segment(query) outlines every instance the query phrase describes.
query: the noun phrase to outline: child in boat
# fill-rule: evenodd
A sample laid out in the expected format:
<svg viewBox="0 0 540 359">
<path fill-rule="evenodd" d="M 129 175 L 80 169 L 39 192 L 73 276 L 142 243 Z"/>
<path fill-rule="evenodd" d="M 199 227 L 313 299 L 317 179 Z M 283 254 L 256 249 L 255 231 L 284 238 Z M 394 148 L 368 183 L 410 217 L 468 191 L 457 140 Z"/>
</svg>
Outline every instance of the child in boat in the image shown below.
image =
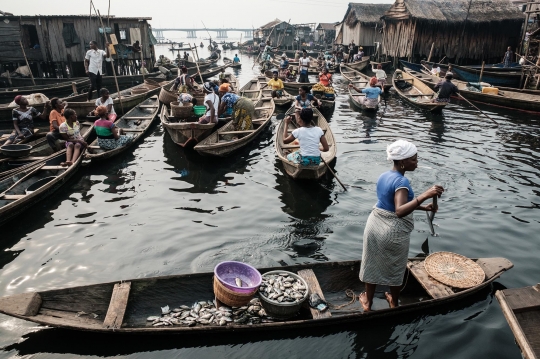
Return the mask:
<svg viewBox="0 0 540 359">
<path fill-rule="evenodd" d="M 321 128 L 314 125 L 312 121 L 313 117 L 313 110 L 310 108 L 302 108 L 296 122 L 299 127 L 293 131 L 291 135 L 288 135 L 288 129 L 292 119 L 292 116 L 288 116 L 284 119 L 285 123 L 283 137 L 284 138 L 283 143 L 288 144 L 298 140 L 301 149 L 287 155 L 287 159 L 291 162 L 305 166 L 314 165 L 319 165 L 321 161 L 321 150 L 318 145 L 322 143 L 322 151 L 326 153 L 329 149 L 327 141 Z"/>
<path fill-rule="evenodd" d="M 66 142 L 66 162 L 62 162 L 60 166 L 71 166 L 79 157 L 87 146 L 87 144 L 84 140 L 80 133 L 80 125 L 77 120 L 77 116 L 75 111 L 69 108 L 64 110 L 64 115 L 66 122 L 62 123 L 59 127 L 59 131 L 63 138 Z"/>
<path fill-rule="evenodd" d="M 115 126 L 115 124 L 108 118 L 107 113 L 107 108 L 103 105 L 96 108 L 96 113 L 99 117 L 99 119 L 95 121 L 94 126 L 98 139 L 98 143 L 99 147 L 105 150 L 112 150 L 116 148 L 124 146 L 132 141 L 134 137 L 127 135 L 123 135 L 121 129 Z"/>
</svg>

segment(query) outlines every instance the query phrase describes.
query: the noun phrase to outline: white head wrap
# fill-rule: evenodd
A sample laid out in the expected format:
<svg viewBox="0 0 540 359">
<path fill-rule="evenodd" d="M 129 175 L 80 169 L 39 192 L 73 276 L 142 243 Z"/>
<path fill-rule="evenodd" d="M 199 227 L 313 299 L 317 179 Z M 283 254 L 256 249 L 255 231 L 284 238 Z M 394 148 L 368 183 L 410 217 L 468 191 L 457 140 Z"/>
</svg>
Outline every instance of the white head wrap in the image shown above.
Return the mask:
<svg viewBox="0 0 540 359">
<path fill-rule="evenodd" d="M 417 153 L 417 149 L 414 144 L 405 140 L 398 140 L 387 146 L 387 160 L 401 160 L 409 158 L 413 156 Z"/>
</svg>

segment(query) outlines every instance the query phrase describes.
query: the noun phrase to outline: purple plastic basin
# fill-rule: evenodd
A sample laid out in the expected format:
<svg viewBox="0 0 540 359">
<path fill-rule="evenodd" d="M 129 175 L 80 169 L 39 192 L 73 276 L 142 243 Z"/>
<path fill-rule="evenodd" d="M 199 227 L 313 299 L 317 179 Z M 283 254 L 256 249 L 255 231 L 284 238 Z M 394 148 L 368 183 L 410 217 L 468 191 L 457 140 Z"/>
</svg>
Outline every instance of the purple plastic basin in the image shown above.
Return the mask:
<svg viewBox="0 0 540 359">
<path fill-rule="evenodd" d="M 214 269 L 214 273 L 217 279 L 227 288 L 237 293 L 251 293 L 258 289 L 262 281 L 262 277 L 258 270 L 247 264 L 235 261 L 226 261 L 218 264 Z M 240 278 L 242 281 L 242 287 L 236 286 L 235 278 Z"/>
</svg>

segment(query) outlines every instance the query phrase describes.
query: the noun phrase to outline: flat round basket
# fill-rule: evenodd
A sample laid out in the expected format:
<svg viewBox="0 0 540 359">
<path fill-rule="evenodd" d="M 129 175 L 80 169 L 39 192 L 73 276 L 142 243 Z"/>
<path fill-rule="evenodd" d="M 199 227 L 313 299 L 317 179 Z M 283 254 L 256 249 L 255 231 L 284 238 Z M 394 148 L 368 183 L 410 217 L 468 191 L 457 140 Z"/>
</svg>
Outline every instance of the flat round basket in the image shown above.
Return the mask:
<svg viewBox="0 0 540 359">
<path fill-rule="evenodd" d="M 159 96 L 159 100 L 163 103 L 167 105 L 168 105 L 172 102 L 177 101 L 178 96 L 173 92 L 165 89 L 166 88 L 161 88 L 161 90 Z"/>
<path fill-rule="evenodd" d="M 449 252 L 437 252 L 430 255 L 425 259 L 424 264 L 426 270 L 429 275 L 438 281 L 449 286 L 456 288 L 469 288 L 481 284 L 485 278 L 485 274 L 482 268 L 474 261 L 462 255 Z"/>
</svg>

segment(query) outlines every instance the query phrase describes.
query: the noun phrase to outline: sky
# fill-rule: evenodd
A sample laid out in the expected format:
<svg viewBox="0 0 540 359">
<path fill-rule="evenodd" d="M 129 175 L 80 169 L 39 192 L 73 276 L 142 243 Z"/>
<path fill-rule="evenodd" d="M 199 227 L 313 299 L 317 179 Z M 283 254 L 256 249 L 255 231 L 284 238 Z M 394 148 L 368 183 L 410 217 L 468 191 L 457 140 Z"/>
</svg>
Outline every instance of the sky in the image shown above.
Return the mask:
<svg viewBox="0 0 540 359">
<path fill-rule="evenodd" d="M 147 6 L 153 2 L 132 0 L 110 0 L 110 11 L 111 15 L 130 17 L 152 17 L 151 25 L 155 28 L 173 27 L 178 28 L 185 28 L 202 27 L 201 19 L 205 23 L 206 27 L 257 28 L 277 18 L 284 21 L 290 20 L 292 24 L 305 23 L 329 23 L 342 21 L 350 0 L 201 0 L 197 1 L 181 0 L 164 0 L 156 1 L 154 6 Z M 80 15 L 89 14 L 90 6 L 90 0 L 23 0 L 19 1 L 1 1 L 0 10 L 19 15 Z M 93 0 L 95 6 L 100 12 L 102 16 L 106 16 L 109 4 L 109 0 Z M 393 3 L 393 0 L 354 1 L 356 2 L 373 3 Z"/>
</svg>

